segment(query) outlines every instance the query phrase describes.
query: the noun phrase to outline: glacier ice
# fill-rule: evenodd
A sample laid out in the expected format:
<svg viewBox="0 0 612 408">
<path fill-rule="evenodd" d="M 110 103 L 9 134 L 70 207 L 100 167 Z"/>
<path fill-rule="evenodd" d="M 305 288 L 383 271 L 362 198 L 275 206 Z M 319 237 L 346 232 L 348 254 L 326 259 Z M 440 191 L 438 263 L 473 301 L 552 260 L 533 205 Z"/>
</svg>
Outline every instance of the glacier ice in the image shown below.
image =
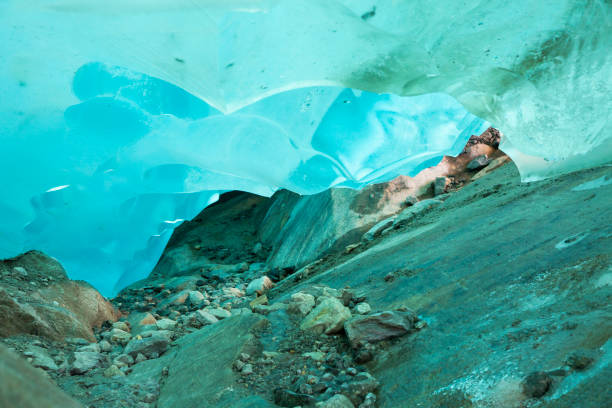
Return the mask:
<svg viewBox="0 0 612 408">
<path fill-rule="evenodd" d="M 303 194 L 317 193 L 331 186 L 361 187 L 366 184 L 416 172 L 447 154 L 458 154 L 470 136 L 484 131 L 488 124 L 467 111 L 449 95 L 437 94 L 408 97 L 371 93 L 336 87 L 311 87 L 292 90 L 270 96 L 230 114 L 224 114 L 200 99 L 165 81 L 117 67 L 95 62 L 83 65 L 75 73 L 71 89 L 78 101 L 61 110 L 29 112 L 19 127 L 1 135 L 4 158 L 0 165 L 3 192 L 0 198 L 0 256 L 9 256 L 30 248 L 42 250 L 61 260 L 71 277 L 89 281 L 104 293 L 111 293 L 131 282 L 147 275 L 154 266 L 173 230 L 182 220 L 191 219 L 226 190 L 242 190 L 268 196 L 278 189 L 285 188 Z"/>
<path fill-rule="evenodd" d="M 280 187 L 309 194 L 333 185 L 354 187 L 417 171 L 443 154 L 455 154 L 459 145 L 490 122 L 505 134 L 501 147 L 514 159 L 524 179 L 543 177 L 610 161 L 612 150 L 609 113 L 612 109 L 612 3 L 604 0 L 428 1 L 336 0 L 39 0 L 0 0 L 0 141 L 2 147 L 0 213 L 0 256 L 9 256 L 28 248 L 42 249 L 62 260 L 72 277 L 88 279 L 107 293 L 149 272 L 175 225 L 192 216 L 224 190 L 237 189 L 268 195 Z"/>
</svg>

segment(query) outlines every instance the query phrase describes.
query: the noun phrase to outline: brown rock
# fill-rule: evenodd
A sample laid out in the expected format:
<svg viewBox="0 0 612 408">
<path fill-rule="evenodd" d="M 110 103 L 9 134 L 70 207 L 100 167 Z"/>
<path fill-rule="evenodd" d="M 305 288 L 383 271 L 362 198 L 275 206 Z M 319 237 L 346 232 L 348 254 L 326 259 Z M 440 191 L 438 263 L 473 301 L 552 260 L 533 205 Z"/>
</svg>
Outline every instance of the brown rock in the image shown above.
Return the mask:
<svg viewBox="0 0 612 408">
<path fill-rule="evenodd" d="M 23 295 L 18 298 L 11 296 L 7 290 L 0 290 L 0 333 L 2 337 L 20 334 L 40 335 L 55 340 L 60 340 L 66 337 L 79 337 L 95 342 L 91 327 L 98 327 L 107 320 L 116 321 L 120 313 L 95 289 L 85 282 L 69 280 L 64 270 L 58 261 L 38 251 L 31 251 L 13 258 L 0 261 L 0 275 L 8 276 L 6 283 L 7 288 L 14 287 Z M 14 274 L 4 275 L 4 271 L 25 270 L 30 284 L 24 284 L 17 279 L 11 279 Z M 32 286 L 31 281 L 37 284 Z"/>
<path fill-rule="evenodd" d="M 417 319 L 416 315 L 410 311 L 386 311 L 370 315 L 357 316 L 345 322 L 344 327 L 348 338 L 352 346 L 356 347 L 367 342 L 372 343 L 381 341 L 386 339 L 405 335 L 414 329 L 414 325 Z"/>
<path fill-rule="evenodd" d="M 43 336 L 55 339 L 60 339 L 59 333 L 55 332 L 36 312 L 32 307 L 26 304 L 20 304 L 3 289 L 0 289 L 0 337 L 7 337 L 19 334 L 31 334 Z"/>
<path fill-rule="evenodd" d="M 87 327 L 87 337 L 83 337 L 91 340 L 95 340 L 91 329 L 93 327 L 99 327 L 106 321 L 115 321 L 120 317 L 120 313 L 115 309 L 109 301 L 105 298 L 94 288 L 85 282 L 68 280 L 48 287 L 39 291 L 41 297 L 47 301 L 51 302 L 56 301 L 63 308 L 75 316 L 77 320 Z"/>
</svg>

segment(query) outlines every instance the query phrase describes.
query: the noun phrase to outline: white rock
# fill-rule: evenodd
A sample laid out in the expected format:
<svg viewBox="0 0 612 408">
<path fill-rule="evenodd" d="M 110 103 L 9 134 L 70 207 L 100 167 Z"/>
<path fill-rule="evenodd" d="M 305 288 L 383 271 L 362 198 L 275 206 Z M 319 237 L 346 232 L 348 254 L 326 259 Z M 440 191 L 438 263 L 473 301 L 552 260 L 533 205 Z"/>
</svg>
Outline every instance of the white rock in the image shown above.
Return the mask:
<svg viewBox="0 0 612 408">
<path fill-rule="evenodd" d="M 170 319 L 166 318 L 159 319 L 156 323 L 157 328 L 161 330 L 172 330 L 176 327 L 177 323 L 175 320 Z"/>
<path fill-rule="evenodd" d="M 369 304 L 365 302 L 361 302 L 355 306 L 355 312 L 359 314 L 366 314 L 370 313 L 371 309 L 371 308 Z"/>
<path fill-rule="evenodd" d="M 18 267 L 14 267 L 13 270 L 14 273 L 23 276 L 27 276 L 28 274 L 25 268 L 21 267 L 22 266 L 16 266 Z"/>
<path fill-rule="evenodd" d="M 112 342 L 123 344 L 127 343 L 131 338 L 131 334 L 123 330 L 114 328 L 110 331 L 109 341 Z"/>
<path fill-rule="evenodd" d="M 275 285 L 271 280 L 271 279 L 266 276 L 262 276 L 262 277 L 254 280 L 250 282 L 246 289 L 246 294 L 249 295 L 256 294 L 261 295 L 270 289 Z"/>
<path fill-rule="evenodd" d="M 190 304 L 193 305 L 197 305 L 201 304 L 205 299 L 205 296 L 199 291 L 193 290 L 195 291 L 189 291 L 188 299 Z"/>
<path fill-rule="evenodd" d="M 232 297 L 243 297 L 245 294 L 246 293 L 237 288 L 224 288 L 223 291 L 224 295 Z"/>
<path fill-rule="evenodd" d="M 100 361 L 101 357 L 100 353 L 94 352 L 87 351 L 83 352 L 75 352 L 74 355 L 75 359 L 72 365 L 71 374 L 83 374 L 97 367 Z"/>
<path fill-rule="evenodd" d="M 325 358 L 325 353 L 321 352 L 308 352 L 301 355 L 305 356 L 303 357 L 308 357 L 315 361 L 323 361 Z"/>
<path fill-rule="evenodd" d="M 321 300 L 320 304 L 315 307 L 304 319 L 301 324 L 302 330 L 311 330 L 320 333 L 331 334 L 336 333 L 343 329 L 344 322 L 351 317 L 351 311 L 346 307 L 336 298 L 326 297 Z"/>
<path fill-rule="evenodd" d="M 308 314 L 315 306 L 315 299 L 313 295 L 307 293 L 301 292 L 296 292 L 291 297 L 291 301 L 288 307 L 288 312 L 298 314 L 304 316 Z"/>
</svg>

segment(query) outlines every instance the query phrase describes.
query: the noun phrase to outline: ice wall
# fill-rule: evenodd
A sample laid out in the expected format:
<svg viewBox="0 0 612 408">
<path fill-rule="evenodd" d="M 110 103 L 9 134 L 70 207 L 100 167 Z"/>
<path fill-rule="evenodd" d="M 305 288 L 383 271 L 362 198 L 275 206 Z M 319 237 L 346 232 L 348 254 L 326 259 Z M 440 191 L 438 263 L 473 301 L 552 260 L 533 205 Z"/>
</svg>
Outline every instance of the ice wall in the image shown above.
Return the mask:
<svg viewBox="0 0 612 408">
<path fill-rule="evenodd" d="M 227 114 L 273 93 L 310 86 L 330 85 L 402 95 L 442 92 L 452 95 L 473 113 L 487 120 L 504 132 L 508 146 L 524 177 L 544 176 L 605 161 L 612 151 L 609 120 L 612 67 L 612 4 L 606 0 L 490 0 L 441 1 L 419 0 L 39 0 L 5 0 L 0 3 L 0 68 L 3 87 L 11 97 L 0 100 L 2 112 L 51 108 L 49 96 L 54 95 L 52 104 L 69 102 L 71 95 L 66 92 L 75 69 L 93 60 L 127 68 L 173 83 Z M 4 115 L 11 123 L 20 118 Z"/>
<path fill-rule="evenodd" d="M 426 0 L 64 0 L 0 0 L 0 186 L 0 256 L 8 256 L 28 248 L 42 249 L 59 258 L 75 278 L 86 278 L 109 293 L 117 282 L 125 283 L 148 272 L 178 220 L 193 216 L 222 190 L 241 189 L 267 195 L 281 187 L 308 194 L 333 185 L 356 186 L 417 170 L 450 152 L 484 125 L 455 102 L 504 131 L 503 149 L 514 159 L 526 180 L 607 162 L 612 156 L 612 135 L 610 129 L 612 58 L 611 2 L 603 0 L 430 1 Z M 416 99 L 388 95 L 424 95 Z"/>
<path fill-rule="evenodd" d="M 276 94 L 229 114 L 223 114 L 200 99 L 165 81 L 101 63 L 88 63 L 77 69 L 70 88 L 76 103 L 50 110 L 28 111 L 11 132 L 1 133 L 3 159 L 0 163 L 0 179 L 3 189 L 0 199 L 0 257 L 12 256 L 28 248 L 40 249 L 60 260 L 72 278 L 85 279 L 108 294 L 135 280 L 145 277 L 155 265 L 173 230 L 182 220 L 194 217 L 222 191 L 237 189 L 268 196 L 281 187 L 303 194 L 316 193 L 334 185 L 358 188 L 365 184 L 415 172 L 446 154 L 457 154 L 470 136 L 486 129 L 487 123 L 471 114 L 452 98 L 441 93 L 413 97 L 382 95 L 335 87 L 307 87 Z"/>
</svg>

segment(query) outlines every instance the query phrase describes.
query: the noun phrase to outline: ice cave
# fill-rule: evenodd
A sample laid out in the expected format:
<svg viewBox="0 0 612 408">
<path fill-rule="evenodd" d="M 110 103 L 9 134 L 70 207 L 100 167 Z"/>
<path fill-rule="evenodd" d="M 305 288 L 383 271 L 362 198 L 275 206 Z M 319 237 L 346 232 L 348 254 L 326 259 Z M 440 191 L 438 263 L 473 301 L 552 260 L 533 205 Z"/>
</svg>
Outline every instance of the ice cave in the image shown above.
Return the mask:
<svg viewBox="0 0 612 408">
<path fill-rule="evenodd" d="M 0 0 L 0 315 L 0 351 L 1 407 L 418 407 L 602 407 L 610 404 L 612 263 L 612 131 L 612 3 L 607 0 L 477 1 L 371 0 Z M 455 338 L 436 327 L 464 323 L 465 315 L 474 314 L 476 341 L 462 325 Z M 432 349 L 428 362 L 402 357 L 430 341 Z M 457 347 L 475 353 L 473 361 L 447 351 Z M 39 390 L 52 386 L 29 366 L 46 372 L 54 386 L 37 397 Z M 594 332 L 572 335 L 585 324 L 599 327 Z M 541 358 L 531 354 L 538 348 L 556 350 Z M 490 348 L 491 364 L 479 359 Z M 485 274 L 482 263 L 497 269 Z"/>
</svg>

